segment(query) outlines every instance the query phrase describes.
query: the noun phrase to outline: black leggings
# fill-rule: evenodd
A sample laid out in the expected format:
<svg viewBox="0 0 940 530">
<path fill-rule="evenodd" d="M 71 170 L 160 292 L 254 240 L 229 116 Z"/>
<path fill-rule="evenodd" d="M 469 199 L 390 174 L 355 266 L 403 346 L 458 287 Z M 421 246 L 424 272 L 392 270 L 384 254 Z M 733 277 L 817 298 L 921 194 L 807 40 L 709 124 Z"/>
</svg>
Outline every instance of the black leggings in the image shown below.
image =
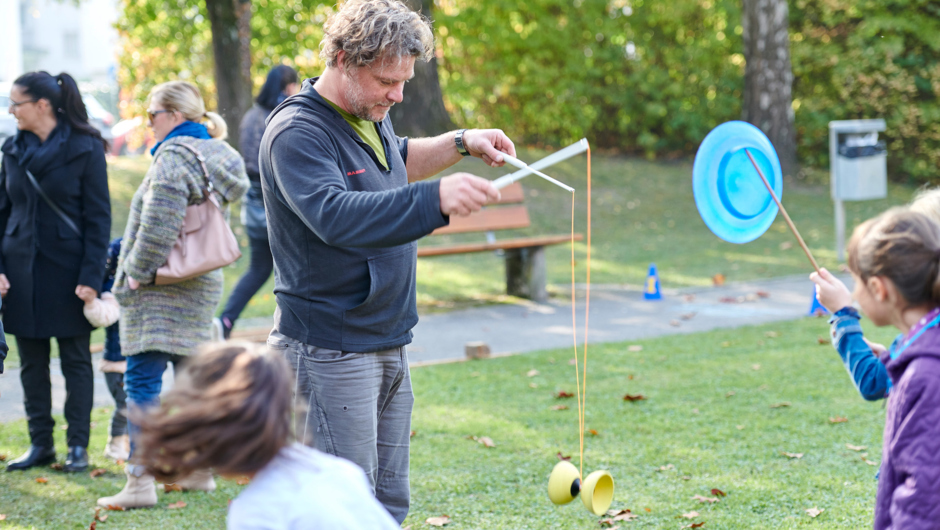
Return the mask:
<svg viewBox="0 0 940 530">
<path fill-rule="evenodd" d="M 236 321 L 250 300 L 269 278 L 273 270 L 273 258 L 268 238 L 263 239 L 249 238 L 251 253 L 249 268 L 239 281 L 228 300 L 221 316 L 223 319 L 227 318 L 232 324 Z"/>
</svg>

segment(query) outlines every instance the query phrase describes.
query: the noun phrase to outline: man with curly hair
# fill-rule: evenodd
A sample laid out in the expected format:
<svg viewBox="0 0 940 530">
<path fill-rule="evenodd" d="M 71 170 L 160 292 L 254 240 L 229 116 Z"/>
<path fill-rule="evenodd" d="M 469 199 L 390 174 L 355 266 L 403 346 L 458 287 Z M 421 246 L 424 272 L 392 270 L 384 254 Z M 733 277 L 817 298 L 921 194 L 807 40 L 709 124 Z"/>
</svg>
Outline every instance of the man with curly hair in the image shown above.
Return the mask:
<svg viewBox="0 0 940 530">
<path fill-rule="evenodd" d="M 297 437 L 309 445 L 355 462 L 364 469 L 377 498 L 400 524 L 409 512 L 409 439 L 413 397 L 406 350 L 418 319 L 416 305 L 416 240 L 449 223 L 449 215 L 466 215 L 499 198 L 499 192 L 488 180 L 461 172 L 432 181 L 421 182 L 458 162 L 462 156 L 476 156 L 493 166 L 503 165 L 503 153 L 516 155 L 512 141 L 500 130 L 458 130 L 432 138 L 410 139 L 396 136 L 387 113 L 392 105 L 401 101 L 405 83 L 413 77 L 415 60 L 429 60 L 434 47 L 430 23 L 398 0 L 349 0 L 327 21 L 320 52 L 327 66 L 320 77 L 304 80 L 300 93 L 281 104 L 271 115 L 262 142 L 260 160 L 261 179 L 275 269 L 277 309 L 269 346 L 284 353 L 296 373 L 295 395 L 305 411 L 298 414 Z"/>
</svg>

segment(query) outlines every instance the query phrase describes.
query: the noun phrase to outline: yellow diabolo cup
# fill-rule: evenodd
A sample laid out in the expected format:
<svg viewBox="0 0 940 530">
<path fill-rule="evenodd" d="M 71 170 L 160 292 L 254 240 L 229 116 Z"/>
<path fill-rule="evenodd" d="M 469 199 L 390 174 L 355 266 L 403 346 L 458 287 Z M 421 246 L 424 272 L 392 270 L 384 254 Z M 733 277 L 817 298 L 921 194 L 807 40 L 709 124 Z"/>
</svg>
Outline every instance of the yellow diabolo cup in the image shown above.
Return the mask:
<svg viewBox="0 0 940 530">
<path fill-rule="evenodd" d="M 567 461 L 560 461 L 554 468 L 550 476 L 548 487 L 549 498 L 555 504 L 559 505 L 570 503 L 580 493 L 584 506 L 595 515 L 602 515 L 608 510 L 612 502 L 614 487 L 614 480 L 608 471 L 596 471 L 588 475 L 587 479 L 582 483 L 579 471 L 574 465 Z"/>
</svg>

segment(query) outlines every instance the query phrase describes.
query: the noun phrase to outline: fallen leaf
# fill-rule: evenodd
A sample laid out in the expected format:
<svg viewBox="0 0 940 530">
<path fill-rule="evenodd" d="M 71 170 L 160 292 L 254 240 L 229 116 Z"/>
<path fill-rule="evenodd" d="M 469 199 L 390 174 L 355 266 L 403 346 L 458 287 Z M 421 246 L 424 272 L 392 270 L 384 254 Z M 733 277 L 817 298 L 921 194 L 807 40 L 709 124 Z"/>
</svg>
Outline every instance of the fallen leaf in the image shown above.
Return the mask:
<svg viewBox="0 0 940 530">
<path fill-rule="evenodd" d="M 770 297 L 771 295 L 769 292 L 761 290 L 757 290 L 755 294 L 760 298 L 765 299 Z"/>
<path fill-rule="evenodd" d="M 779 249 L 783 251 L 791 249 L 793 245 L 792 242 L 786 241 L 781 243 L 780 242 Z"/>
<path fill-rule="evenodd" d="M 478 441 L 480 443 L 486 447 L 491 448 L 495 447 L 496 445 L 491 438 L 485 436 L 479 438 Z"/>
<path fill-rule="evenodd" d="M 237 479 L 236 480 L 236 484 L 241 485 L 246 485 L 250 483 L 250 478 L 246 476 L 242 476 Z"/>
<path fill-rule="evenodd" d="M 720 286 L 724 284 L 726 280 L 725 275 L 720 273 L 713 275 L 712 279 L 714 287 L 715 286 Z"/>
<path fill-rule="evenodd" d="M 612 517 L 616 517 L 616 516 L 628 513 L 632 513 L 630 509 L 609 509 L 606 513 L 606 515 Z"/>
<path fill-rule="evenodd" d="M 89 530 L 96 530 L 97 526 L 97 520 L 95 519 L 94 518 L 89 527 Z"/>
<path fill-rule="evenodd" d="M 674 470 L 675 468 L 676 467 L 672 464 L 666 464 L 668 465 L 661 466 L 657 469 L 660 471 Z"/>
<path fill-rule="evenodd" d="M 634 379 L 634 375 L 633 374 L 629 374 L 628 376 L 628 380 L 632 380 Z"/>
<path fill-rule="evenodd" d="M 693 408 L 692 411 L 693 414 L 699 414 L 700 412 L 698 408 Z"/>
<path fill-rule="evenodd" d="M 66 430 L 68 429 L 68 425 L 66 424 L 60 426 L 60 430 Z"/>
<path fill-rule="evenodd" d="M 570 359 L 568 362 L 569 365 L 575 365 L 577 364 L 577 360 L 575 359 Z"/>
<path fill-rule="evenodd" d="M 713 494 L 717 496 L 718 497 L 725 497 L 727 494 L 721 490 L 716 488 L 714 488 L 709 491 Z"/>
<path fill-rule="evenodd" d="M 805 510 L 808 515 L 812 518 L 816 518 L 819 515 L 824 512 L 824 509 L 819 509 L 815 507 L 808 509 Z"/>
<path fill-rule="evenodd" d="M 609 530 L 615 530 L 619 528 L 619 526 L 615 526 L 615 523 L 613 519 L 609 518 L 605 519 L 598 520 L 601 527 L 605 527 Z"/>
<path fill-rule="evenodd" d="M 759 298 L 756 293 L 747 293 L 749 294 L 744 295 L 744 301 L 753 302 L 757 301 Z"/>
<path fill-rule="evenodd" d="M 558 399 L 569 398 L 574 397 L 574 394 L 566 391 L 560 391 L 555 394 L 555 397 Z"/>
<path fill-rule="evenodd" d="M 451 518 L 447 515 L 436 517 L 431 517 L 426 520 L 426 523 L 432 526 L 442 527 L 447 524 L 451 522 Z"/>
<path fill-rule="evenodd" d="M 726 399 L 727 398 L 729 398 L 735 395 L 737 393 L 734 391 L 730 391 L 725 394 Z"/>
<path fill-rule="evenodd" d="M 588 432 L 590 434 L 593 436 L 599 436 L 599 432 L 594 429 L 589 429 Z"/>
<path fill-rule="evenodd" d="M 61 471 L 63 468 L 63 464 L 58 462 L 56 462 L 49 465 L 50 468 L 57 471 Z"/>
<path fill-rule="evenodd" d="M 690 476 L 683 476 L 679 478 L 682 480 L 687 480 L 685 481 L 691 480 L 692 477 Z"/>
<path fill-rule="evenodd" d="M 830 417 L 829 419 L 830 423 L 836 424 L 837 423 L 844 423 L 848 421 L 847 417 L 840 416 L 836 416 L 834 417 Z"/>
<path fill-rule="evenodd" d="M 0 454 L 0 461 L 5 461 L 7 457 L 7 455 L 5 454 Z"/>
<path fill-rule="evenodd" d="M 819 345 L 825 345 L 830 343 L 829 339 L 828 339 L 824 337 L 817 337 L 817 341 Z"/>
<path fill-rule="evenodd" d="M 799 453 L 781 452 L 781 454 L 789 458 L 794 459 L 799 459 L 803 457 L 805 453 Z"/>
<path fill-rule="evenodd" d="M 697 523 L 693 523 L 682 527 L 682 529 L 691 528 L 699 528 L 705 525 L 704 521 Z"/>
<path fill-rule="evenodd" d="M 743 302 L 743 297 L 738 298 L 734 297 L 724 296 L 719 298 L 719 302 L 721 303 L 725 303 L 732 304 Z"/>
<path fill-rule="evenodd" d="M 625 394 L 622 399 L 626 401 L 634 402 L 647 399 L 645 395 L 641 394 L 632 395 L 630 394 Z"/>
<path fill-rule="evenodd" d="M 769 338 L 776 338 L 780 336 L 779 332 L 775 331 L 769 331 L 765 333 L 765 336 Z"/>
<path fill-rule="evenodd" d="M 698 501 L 703 503 L 707 502 L 710 503 L 716 503 L 720 500 L 716 497 L 706 497 L 699 495 L 695 495 L 691 498 L 694 500 L 698 500 Z"/>
<path fill-rule="evenodd" d="M 110 505 L 110 504 L 106 506 L 106 509 L 110 511 L 125 511 L 125 508 L 120 506 L 112 505 Z"/>
<path fill-rule="evenodd" d="M 167 506 L 168 509 L 178 509 L 186 507 L 187 505 L 186 503 L 182 501 L 177 501 L 179 502 L 172 503 L 168 505 Z"/>
<path fill-rule="evenodd" d="M 641 345 L 631 345 L 627 348 L 629 352 L 639 352 L 643 351 L 643 346 Z"/>
<path fill-rule="evenodd" d="M 637 514 L 630 513 L 629 510 L 626 510 L 626 513 L 622 513 L 615 516 L 613 518 L 614 521 L 624 521 L 628 522 L 638 518 Z"/>
<path fill-rule="evenodd" d="M 697 517 L 701 514 L 695 511 L 691 511 L 693 512 L 686 513 L 679 516 L 683 518 L 692 519 Z"/>
<path fill-rule="evenodd" d="M 109 516 L 107 514 L 101 515 L 100 515 L 96 513 L 96 520 L 99 522 L 106 522 Z"/>
<path fill-rule="evenodd" d="M 731 345 L 730 341 L 725 341 L 721 343 L 721 346 L 726 348 L 731 346 Z"/>
<path fill-rule="evenodd" d="M 556 455 L 559 460 L 568 461 L 572 460 L 571 459 L 571 456 L 566 456 L 564 455 L 559 451 Z"/>
<path fill-rule="evenodd" d="M 101 476 L 107 473 L 107 470 L 102 468 L 96 468 L 90 472 L 90 477 L 92 478 L 96 478 Z"/>
<path fill-rule="evenodd" d="M 644 509 L 646 512 L 650 512 L 652 511 L 651 509 L 647 507 L 648 508 L 644 508 Z"/>
<path fill-rule="evenodd" d="M 867 464 L 871 466 L 878 466 L 879 464 L 879 463 L 866 459 L 868 458 L 863 458 L 863 461 Z"/>
<path fill-rule="evenodd" d="M 538 385 L 535 383 L 533 382 L 529 384 L 529 387 L 535 389 L 533 388 L 538 388 Z"/>
<path fill-rule="evenodd" d="M 39 477 L 35 479 L 35 482 L 42 484 L 44 484 L 48 482 L 48 481 L 49 480 L 44 477 Z"/>
<path fill-rule="evenodd" d="M 551 410 L 567 410 L 569 407 L 566 405 L 555 405 L 551 407 Z"/>
<path fill-rule="evenodd" d="M 416 436 L 417 432 L 413 430 L 411 431 L 410 432 L 410 438 L 412 438 Z"/>
<path fill-rule="evenodd" d="M 779 402 L 781 403 L 776 403 L 771 405 L 770 408 L 779 408 L 788 407 L 792 404 L 789 402 Z"/>
<path fill-rule="evenodd" d="M 538 370 L 534 369 L 531 370 L 526 373 L 527 378 L 528 377 L 533 377 L 539 375 L 540 372 Z"/>
<path fill-rule="evenodd" d="M 754 364 L 751 366 L 752 370 L 756 371 L 760 370 L 761 366 L 760 364 Z"/>
<path fill-rule="evenodd" d="M 182 488 L 178 484 L 172 483 L 167 483 L 165 484 L 164 485 L 164 492 L 167 493 L 177 491 L 182 492 Z"/>
<path fill-rule="evenodd" d="M 124 466 L 125 462 L 125 460 L 123 459 L 117 459 L 115 463 L 116 463 L 117 466 Z"/>
<path fill-rule="evenodd" d="M 683 298 L 685 302 L 692 302 L 696 299 L 696 295 L 694 294 L 688 294 L 683 296 Z"/>
<path fill-rule="evenodd" d="M 674 320 L 670 320 L 669 324 L 674 327 L 677 327 L 681 325 L 680 321 L 678 320 L 672 319 Z"/>
<path fill-rule="evenodd" d="M 849 449 L 855 451 L 862 451 L 868 448 L 866 447 L 868 446 L 858 446 L 847 443 L 844 445 Z"/>
<path fill-rule="evenodd" d="M 746 427 L 743 425 L 736 425 L 736 429 L 738 430 L 742 430 Z"/>
</svg>

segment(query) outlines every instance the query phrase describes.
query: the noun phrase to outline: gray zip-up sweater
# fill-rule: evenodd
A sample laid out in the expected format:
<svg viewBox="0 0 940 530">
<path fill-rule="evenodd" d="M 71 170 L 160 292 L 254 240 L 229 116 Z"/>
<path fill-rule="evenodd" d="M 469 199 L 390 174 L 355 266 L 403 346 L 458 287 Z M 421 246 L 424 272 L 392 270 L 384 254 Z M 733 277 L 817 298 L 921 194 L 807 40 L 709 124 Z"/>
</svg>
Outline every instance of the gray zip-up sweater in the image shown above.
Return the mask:
<svg viewBox="0 0 940 530">
<path fill-rule="evenodd" d="M 270 116 L 261 144 L 260 169 L 270 242 L 275 266 L 276 328 L 286 336 L 313 346 L 351 352 L 372 352 L 398 347 L 411 342 L 411 330 L 418 321 L 416 305 L 416 240 L 449 222 L 440 210 L 439 181 L 408 184 L 406 166 L 408 139 L 395 136 L 389 117 L 378 124 L 390 169 L 382 168 L 374 152 L 349 125 L 313 88 L 316 78 L 304 81 L 300 93 L 284 101 Z"/>
</svg>

